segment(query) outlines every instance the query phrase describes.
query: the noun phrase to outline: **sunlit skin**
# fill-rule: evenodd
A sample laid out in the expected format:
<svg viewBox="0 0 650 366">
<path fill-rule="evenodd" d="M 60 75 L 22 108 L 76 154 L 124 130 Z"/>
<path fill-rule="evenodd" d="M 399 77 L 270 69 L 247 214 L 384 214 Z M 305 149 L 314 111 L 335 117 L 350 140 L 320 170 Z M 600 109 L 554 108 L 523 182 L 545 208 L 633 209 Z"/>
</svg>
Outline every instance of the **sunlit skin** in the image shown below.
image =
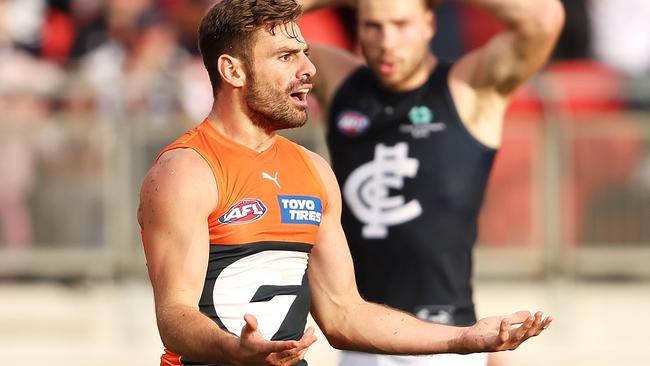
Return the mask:
<svg viewBox="0 0 650 366">
<path fill-rule="evenodd" d="M 245 98 L 249 117 L 256 126 L 268 131 L 299 127 L 305 124 L 308 118 L 307 109 L 307 94 L 312 88 L 311 80 L 317 70 L 308 58 L 308 46 L 294 22 L 276 27 L 273 35 L 264 30 L 259 31 L 253 48 L 252 57 L 245 93 Z"/>
<path fill-rule="evenodd" d="M 359 40 L 368 65 L 373 71 L 382 87 L 394 91 L 404 91 L 414 89 L 425 83 L 435 65 L 435 58 L 428 48 L 435 31 L 435 21 L 433 12 L 426 8 L 423 0 L 360 0 L 358 4 L 358 14 L 359 18 L 358 27 Z"/>
</svg>

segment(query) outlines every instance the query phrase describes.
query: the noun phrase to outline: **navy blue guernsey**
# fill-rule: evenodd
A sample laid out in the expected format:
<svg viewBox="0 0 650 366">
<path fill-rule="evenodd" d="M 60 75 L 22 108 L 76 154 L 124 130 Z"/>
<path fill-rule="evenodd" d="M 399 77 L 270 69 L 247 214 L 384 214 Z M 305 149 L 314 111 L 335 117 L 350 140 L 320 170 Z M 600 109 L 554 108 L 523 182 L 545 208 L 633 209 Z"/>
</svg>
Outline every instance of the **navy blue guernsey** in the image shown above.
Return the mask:
<svg viewBox="0 0 650 366">
<path fill-rule="evenodd" d="M 367 67 L 358 68 L 338 89 L 330 109 L 327 141 L 331 155 L 333 169 L 341 186 L 343 202 L 342 222 L 354 261 L 357 283 L 362 296 L 370 301 L 386 304 L 415 314 L 421 318 L 442 323 L 468 325 L 476 322 L 471 289 L 472 258 L 471 252 L 477 238 L 477 219 L 496 151 L 482 144 L 472 136 L 460 120 L 449 90 L 447 79 L 451 64 L 440 62 L 424 85 L 412 91 L 396 93 L 382 90 Z"/>
</svg>

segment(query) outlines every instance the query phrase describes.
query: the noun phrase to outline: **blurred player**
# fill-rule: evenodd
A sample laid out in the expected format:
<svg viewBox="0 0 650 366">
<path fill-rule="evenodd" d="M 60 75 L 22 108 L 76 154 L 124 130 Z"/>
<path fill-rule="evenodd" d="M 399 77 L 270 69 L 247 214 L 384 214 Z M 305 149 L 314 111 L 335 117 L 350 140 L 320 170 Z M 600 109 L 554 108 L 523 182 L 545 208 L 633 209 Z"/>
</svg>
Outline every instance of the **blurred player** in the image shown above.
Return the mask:
<svg viewBox="0 0 650 366">
<path fill-rule="evenodd" d="M 453 64 L 435 57 L 429 47 L 436 28 L 432 2 L 424 0 L 358 0 L 358 36 L 366 63 L 341 50 L 313 45 L 310 57 L 319 71 L 315 78 L 315 93 L 328 115 L 327 138 L 334 172 L 342 187 L 343 199 L 342 221 L 354 262 L 358 289 L 365 299 L 401 309 L 433 322 L 466 326 L 476 322 L 471 286 L 472 252 L 477 236 L 477 218 L 494 158 L 500 143 L 503 120 L 509 99 L 515 89 L 544 65 L 563 25 L 563 8 L 557 0 L 466 0 L 462 2 L 480 7 L 500 19 L 508 28 L 481 48 L 469 53 Z M 403 358 L 344 352 L 341 365 L 446 365 L 449 361 L 482 366 L 487 360 L 482 354 L 459 360 L 444 358 Z M 307 9 L 341 3 L 336 1 L 302 0 Z"/>
</svg>

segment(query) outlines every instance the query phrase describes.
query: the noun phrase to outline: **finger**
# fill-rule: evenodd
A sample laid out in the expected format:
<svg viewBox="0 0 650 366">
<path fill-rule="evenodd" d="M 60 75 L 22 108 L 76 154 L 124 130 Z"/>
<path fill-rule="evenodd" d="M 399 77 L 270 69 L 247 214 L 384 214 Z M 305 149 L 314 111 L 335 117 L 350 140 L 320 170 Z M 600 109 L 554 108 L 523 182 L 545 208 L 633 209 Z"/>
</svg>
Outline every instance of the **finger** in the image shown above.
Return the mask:
<svg viewBox="0 0 650 366">
<path fill-rule="evenodd" d="M 306 335 L 313 335 L 315 331 L 314 327 L 310 327 L 312 326 L 308 327 L 303 336 L 304 337 Z"/>
<path fill-rule="evenodd" d="M 511 324 L 520 324 L 524 322 L 530 317 L 531 317 L 531 313 L 528 311 L 519 311 L 514 313 L 507 317 Z"/>
<path fill-rule="evenodd" d="M 542 329 L 544 330 L 548 328 L 553 320 L 554 320 L 554 318 L 550 316 L 548 316 L 543 320 L 542 325 Z"/>
<path fill-rule="evenodd" d="M 288 360 L 288 364 L 291 365 L 292 365 L 298 362 L 299 361 L 304 359 L 307 352 L 309 348 L 309 346 L 305 346 L 305 347 L 301 349 L 296 353 Z"/>
<path fill-rule="evenodd" d="M 306 353 L 306 347 L 299 348 L 294 348 L 281 352 L 275 354 L 275 358 L 282 364 L 292 365 L 296 363 L 302 359 L 301 357 Z"/>
<path fill-rule="evenodd" d="M 316 343 L 317 338 L 314 334 L 315 331 L 313 327 L 309 327 L 303 335 L 303 336 L 300 341 L 301 343 L 307 347 L 311 346 L 315 341 Z"/>
<path fill-rule="evenodd" d="M 540 334 L 543 331 L 548 328 L 553 319 L 552 317 L 548 316 L 542 320 L 536 332 L 535 336 Z"/>
<path fill-rule="evenodd" d="M 295 347 L 289 350 L 283 352 L 278 356 L 281 358 L 293 357 L 300 354 L 300 353 L 304 354 L 311 345 L 316 341 L 316 337 L 313 335 L 314 329 L 308 329 L 300 340 Z"/>
<path fill-rule="evenodd" d="M 245 324 L 246 323 L 242 331 L 245 329 L 249 332 L 253 332 L 257 331 L 258 327 L 257 318 L 253 315 L 248 313 L 244 315 Z"/>
<path fill-rule="evenodd" d="M 498 334 L 498 338 L 501 343 L 501 344 L 505 344 L 508 340 L 510 336 L 509 332 L 510 328 L 510 322 L 506 319 L 502 319 L 500 325 L 499 333 Z"/>
<path fill-rule="evenodd" d="M 292 365 L 298 362 L 299 361 L 294 355 L 283 352 L 279 353 L 273 353 L 269 355 L 265 360 L 269 363 L 267 364 L 278 365 Z"/>
<path fill-rule="evenodd" d="M 543 325 L 544 329 L 545 329 L 556 319 L 551 316 L 547 316 L 543 323 Z"/>
<path fill-rule="evenodd" d="M 297 346 L 291 349 L 281 352 L 277 354 L 278 359 L 283 362 L 288 362 L 291 364 L 303 359 L 308 349 L 317 339 L 314 333 L 314 327 L 309 327 L 305 332 L 302 337 Z"/>
<path fill-rule="evenodd" d="M 527 337 L 526 336 L 532 327 L 533 324 L 535 320 L 535 317 L 531 315 L 515 330 L 513 338 L 514 343 L 517 345 L 524 341 Z"/>
<path fill-rule="evenodd" d="M 533 320 L 530 324 L 530 327 L 526 332 L 522 338 L 522 340 L 524 340 L 532 337 L 537 335 L 541 329 L 542 319 L 542 313 L 540 312 L 536 312 L 532 319 Z"/>
<path fill-rule="evenodd" d="M 306 348 L 302 350 L 299 355 L 300 356 L 300 360 L 303 360 L 308 350 L 308 348 Z"/>
<path fill-rule="evenodd" d="M 249 314 L 245 314 L 244 317 L 245 323 L 243 327 L 242 328 L 240 338 L 244 339 L 247 338 L 253 337 L 254 335 L 257 331 L 257 321 L 255 317 L 253 315 Z"/>
<path fill-rule="evenodd" d="M 295 341 L 265 341 L 264 350 L 267 353 L 277 353 L 279 358 L 283 358 L 288 356 L 292 352 L 296 353 L 296 350 L 300 348 L 299 342 Z"/>
</svg>

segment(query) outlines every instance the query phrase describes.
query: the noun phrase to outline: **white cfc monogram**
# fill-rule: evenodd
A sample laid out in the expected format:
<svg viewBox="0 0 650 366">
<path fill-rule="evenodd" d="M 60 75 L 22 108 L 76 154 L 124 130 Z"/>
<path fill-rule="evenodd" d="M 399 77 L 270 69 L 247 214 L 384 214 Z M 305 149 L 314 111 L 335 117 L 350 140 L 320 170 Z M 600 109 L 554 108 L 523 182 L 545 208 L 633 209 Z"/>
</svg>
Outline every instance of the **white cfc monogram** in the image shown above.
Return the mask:
<svg viewBox="0 0 650 366">
<path fill-rule="evenodd" d="M 343 195 L 352 212 L 358 220 L 365 224 L 362 229 L 362 236 L 367 239 L 380 239 L 388 236 L 388 227 L 404 223 L 414 219 L 422 213 L 422 208 L 418 200 L 412 200 L 407 203 L 403 196 L 389 196 L 390 189 L 398 190 L 403 188 L 405 178 L 415 178 L 419 165 L 418 159 L 408 157 L 408 144 L 403 142 L 391 147 L 380 143 L 375 146 L 374 160 L 360 166 L 350 174 L 343 188 Z"/>
</svg>

